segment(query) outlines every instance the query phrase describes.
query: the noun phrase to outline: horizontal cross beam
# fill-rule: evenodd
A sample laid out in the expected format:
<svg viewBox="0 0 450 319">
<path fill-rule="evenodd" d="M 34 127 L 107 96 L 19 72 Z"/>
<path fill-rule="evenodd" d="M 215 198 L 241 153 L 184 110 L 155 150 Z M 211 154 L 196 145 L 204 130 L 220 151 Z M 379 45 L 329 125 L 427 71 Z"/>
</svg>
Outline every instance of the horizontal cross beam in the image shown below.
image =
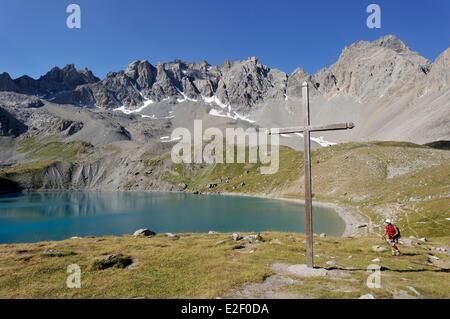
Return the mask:
<svg viewBox="0 0 450 319">
<path fill-rule="evenodd" d="M 340 130 L 353 129 L 355 125 L 354 124 L 350 122 L 351 123 L 341 123 L 325 125 L 320 125 L 302 126 L 282 128 L 276 129 L 272 129 L 268 130 L 268 134 L 270 135 L 279 134 L 283 134 L 298 133 L 307 131 L 311 132 L 322 131 L 329 131 Z"/>
</svg>

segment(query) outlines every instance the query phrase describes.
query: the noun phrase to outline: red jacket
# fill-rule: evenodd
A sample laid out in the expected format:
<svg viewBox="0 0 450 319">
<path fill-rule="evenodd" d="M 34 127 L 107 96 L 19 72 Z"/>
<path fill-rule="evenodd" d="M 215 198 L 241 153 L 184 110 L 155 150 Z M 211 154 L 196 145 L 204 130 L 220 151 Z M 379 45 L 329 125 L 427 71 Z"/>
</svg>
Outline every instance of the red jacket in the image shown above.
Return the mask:
<svg viewBox="0 0 450 319">
<path fill-rule="evenodd" d="M 397 234 L 398 235 L 397 227 L 392 224 L 388 224 L 385 229 L 385 233 L 389 238 L 390 239 L 394 238 Z"/>
</svg>

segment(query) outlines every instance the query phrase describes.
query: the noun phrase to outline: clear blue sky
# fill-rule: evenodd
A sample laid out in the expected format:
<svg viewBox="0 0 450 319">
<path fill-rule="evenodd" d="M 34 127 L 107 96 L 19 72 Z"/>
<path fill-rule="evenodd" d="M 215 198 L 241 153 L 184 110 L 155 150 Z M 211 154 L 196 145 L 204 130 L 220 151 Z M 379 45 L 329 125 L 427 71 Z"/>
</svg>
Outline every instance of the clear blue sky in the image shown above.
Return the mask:
<svg viewBox="0 0 450 319">
<path fill-rule="evenodd" d="M 125 68 L 128 63 L 136 59 L 147 59 L 152 63 L 169 61 L 177 58 L 190 61 L 206 60 L 212 64 L 221 64 L 226 59 L 244 59 L 250 56 L 256 56 L 265 64 L 289 73 L 298 66 L 311 73 L 336 61 L 343 47 L 357 40 L 372 40 L 387 34 L 396 34 L 411 48 L 432 61 L 450 45 L 450 0 L 379 0 L 311 1 L 291 0 L 128 0 L 124 1 L 104 0 L 41 0 L 37 1 L 17 0 L 0 0 L 0 73 L 5 71 L 16 77 L 25 74 L 35 77 L 42 75 L 52 67 L 73 63 L 79 68 L 89 67 L 97 76 L 104 77 L 108 71 L 115 71 Z M 366 6 L 371 3 L 380 4 L 382 11 L 382 29 L 368 29 L 366 25 Z M 81 5 L 82 28 L 78 30 L 66 28 L 66 8 L 71 2 Z"/>
</svg>

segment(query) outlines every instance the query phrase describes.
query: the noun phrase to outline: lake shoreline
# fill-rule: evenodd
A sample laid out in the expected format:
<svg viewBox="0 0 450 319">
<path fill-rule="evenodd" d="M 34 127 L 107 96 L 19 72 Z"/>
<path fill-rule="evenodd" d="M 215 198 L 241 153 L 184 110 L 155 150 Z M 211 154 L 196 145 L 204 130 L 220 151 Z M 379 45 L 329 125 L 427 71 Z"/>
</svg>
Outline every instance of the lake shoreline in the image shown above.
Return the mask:
<svg viewBox="0 0 450 319">
<path fill-rule="evenodd" d="M 359 237 L 363 236 L 366 232 L 364 228 L 358 228 L 358 224 L 359 225 L 368 223 L 364 220 L 364 217 L 352 210 L 350 207 L 327 202 L 313 201 L 313 206 L 318 206 L 332 209 L 344 221 L 345 227 L 343 234 L 339 237 Z M 219 193 L 202 193 L 204 194 L 234 196 L 251 197 L 265 199 L 270 199 L 291 202 L 305 205 L 304 204 L 304 200 L 300 199 L 289 198 L 259 194 L 232 193 L 226 192 Z"/>
<path fill-rule="evenodd" d="M 359 237 L 367 235 L 367 227 L 362 228 L 358 228 L 359 225 L 368 224 L 364 217 L 353 210 L 350 207 L 339 204 L 317 201 L 313 201 L 313 205 L 316 206 L 332 209 L 341 219 L 345 224 L 344 232 L 339 237 Z M 203 192 L 198 195 L 228 196 L 243 197 L 266 199 L 290 202 L 304 205 L 304 200 L 301 199 L 289 198 L 264 194 L 254 194 L 231 192 Z M 146 190 L 115 191 L 94 190 L 76 190 L 74 191 L 87 192 L 96 192 L 100 193 L 121 192 L 119 193 L 130 192 L 157 193 L 169 193 L 192 194 L 194 193 L 190 191 L 168 191 Z M 69 191 L 67 190 L 28 190 L 21 193 L 31 193 L 46 192 L 48 193 Z M 8 194 L 2 194 L 3 196 Z"/>
</svg>

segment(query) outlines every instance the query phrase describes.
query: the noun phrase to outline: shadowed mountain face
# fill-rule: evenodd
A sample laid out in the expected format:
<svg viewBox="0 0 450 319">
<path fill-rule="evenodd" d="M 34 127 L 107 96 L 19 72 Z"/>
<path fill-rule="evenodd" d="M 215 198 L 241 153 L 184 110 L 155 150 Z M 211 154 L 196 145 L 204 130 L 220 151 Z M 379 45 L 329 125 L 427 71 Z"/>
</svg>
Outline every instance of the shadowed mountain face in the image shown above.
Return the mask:
<svg viewBox="0 0 450 319">
<path fill-rule="evenodd" d="M 9 91 L 40 96 L 44 98 L 50 98 L 63 91 L 73 90 L 80 85 L 94 83 L 99 81 L 99 79 L 93 75 L 90 70 L 77 70 L 73 64 L 69 64 L 62 69 L 55 67 L 48 72 L 43 76 L 36 80 L 26 75 L 13 80 L 10 77 L 8 73 L 0 74 L 0 91 Z"/>
<path fill-rule="evenodd" d="M 176 60 L 172 62 L 154 65 L 145 60 L 131 62 L 124 71 L 109 73 L 104 80 L 99 80 L 88 70 L 77 70 L 72 64 L 60 69 L 56 67 L 37 80 L 24 76 L 14 80 L 6 73 L 0 74 L 0 91 L 8 91 L 37 96 L 55 103 L 102 109 L 118 109 L 128 114 L 133 113 L 155 118 L 161 112 L 167 116 L 184 103 L 195 104 L 201 109 L 206 109 L 209 114 L 238 121 L 251 119 L 257 125 L 268 127 L 301 124 L 303 115 L 301 104 L 301 86 L 304 81 L 309 82 L 313 122 L 355 121 L 357 127 L 351 134 L 325 133 L 324 136 L 332 141 L 339 141 L 355 139 L 389 139 L 408 140 L 421 143 L 450 138 L 449 120 L 450 116 L 450 77 L 449 48 L 433 63 L 409 49 L 400 39 L 389 35 L 372 42 L 358 41 L 345 48 L 336 63 L 311 75 L 298 68 L 290 75 L 262 64 L 254 57 L 241 61 L 225 61 L 222 65 L 212 66 L 205 61 L 192 63 Z"/>
</svg>

